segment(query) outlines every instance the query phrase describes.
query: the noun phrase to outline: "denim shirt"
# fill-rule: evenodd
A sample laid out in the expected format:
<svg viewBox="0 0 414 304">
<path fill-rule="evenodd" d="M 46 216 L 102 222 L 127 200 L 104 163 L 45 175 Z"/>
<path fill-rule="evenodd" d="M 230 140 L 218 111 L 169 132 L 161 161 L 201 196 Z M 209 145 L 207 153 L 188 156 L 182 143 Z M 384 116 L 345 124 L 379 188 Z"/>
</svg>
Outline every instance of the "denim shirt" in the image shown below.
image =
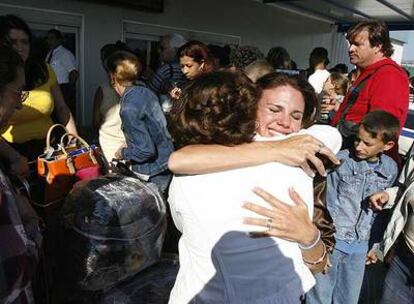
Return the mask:
<svg viewBox="0 0 414 304">
<path fill-rule="evenodd" d="M 366 161 L 357 159 L 353 154 L 352 150 L 343 150 L 336 155 L 341 162 L 339 167 L 329 173 L 327 177 L 327 195 L 326 199 L 328 209 L 332 217 L 336 230 L 335 237 L 346 242 L 351 243 L 356 240 L 365 241 L 369 241 L 371 227 L 375 216 L 371 208 L 369 208 L 369 196 L 390 187 L 394 182 L 398 173 L 398 169 L 396 163 L 388 156 L 381 154 L 378 165 L 372 169 Z"/>
<path fill-rule="evenodd" d="M 131 162 L 133 171 L 150 177 L 159 174 L 168 169 L 168 159 L 173 150 L 173 145 L 171 137 L 166 126 L 166 120 L 155 94 L 149 89 L 143 86 L 133 86 L 127 88 L 122 96 L 120 101 L 121 105 L 120 113 L 122 124 L 122 129 L 126 139 L 127 147 L 123 149 L 122 154 L 123 158 Z"/>
</svg>

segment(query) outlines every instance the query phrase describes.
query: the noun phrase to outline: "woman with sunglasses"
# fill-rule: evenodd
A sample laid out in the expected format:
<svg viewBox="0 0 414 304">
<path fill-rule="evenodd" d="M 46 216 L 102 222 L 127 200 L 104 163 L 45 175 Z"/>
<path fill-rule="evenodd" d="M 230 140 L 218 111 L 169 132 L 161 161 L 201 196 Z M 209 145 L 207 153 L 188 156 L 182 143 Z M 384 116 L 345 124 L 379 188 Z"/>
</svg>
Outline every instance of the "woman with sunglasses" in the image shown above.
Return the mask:
<svg viewBox="0 0 414 304">
<path fill-rule="evenodd" d="M 36 159 L 38 155 L 43 152 L 47 132 L 54 123 L 51 116 L 54 112 L 57 122 L 66 126 L 69 132 L 77 134 L 75 122 L 69 109 L 65 102 L 54 73 L 50 66 L 45 63 L 40 58 L 36 58 L 32 45 L 32 35 L 29 27 L 23 20 L 14 15 L 5 15 L 0 17 L 0 44 L 11 46 L 20 56 L 24 62 L 26 81 L 25 91 L 17 90 L 14 94 L 20 94 L 22 99 L 23 104 L 22 109 L 14 114 L 10 119 L 8 127 L 2 134 L 3 138 L 13 145 L 19 152 L 30 160 Z"/>
</svg>

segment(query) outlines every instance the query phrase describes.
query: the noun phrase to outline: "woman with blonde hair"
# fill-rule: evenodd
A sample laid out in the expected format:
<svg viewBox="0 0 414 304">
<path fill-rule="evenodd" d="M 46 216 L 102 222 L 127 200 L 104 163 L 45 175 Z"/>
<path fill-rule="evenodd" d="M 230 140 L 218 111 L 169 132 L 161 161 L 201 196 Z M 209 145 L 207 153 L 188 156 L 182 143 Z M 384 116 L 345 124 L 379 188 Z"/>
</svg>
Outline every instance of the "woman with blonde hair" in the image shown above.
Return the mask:
<svg viewBox="0 0 414 304">
<path fill-rule="evenodd" d="M 119 148 L 115 155 L 116 158 L 129 161 L 135 174 L 142 179 L 152 182 L 158 186 L 162 193 L 166 192 L 171 178 L 171 174 L 168 170 L 168 160 L 169 156 L 173 150 L 173 145 L 169 134 L 166 127 L 166 120 L 160 106 L 156 95 L 141 82 L 137 82 L 141 69 L 138 58 L 132 53 L 125 51 L 117 51 L 108 58 L 107 63 L 107 69 L 112 86 L 116 92 L 120 97 L 120 114 L 122 122 L 122 129 L 125 135 L 126 143 Z"/>
</svg>

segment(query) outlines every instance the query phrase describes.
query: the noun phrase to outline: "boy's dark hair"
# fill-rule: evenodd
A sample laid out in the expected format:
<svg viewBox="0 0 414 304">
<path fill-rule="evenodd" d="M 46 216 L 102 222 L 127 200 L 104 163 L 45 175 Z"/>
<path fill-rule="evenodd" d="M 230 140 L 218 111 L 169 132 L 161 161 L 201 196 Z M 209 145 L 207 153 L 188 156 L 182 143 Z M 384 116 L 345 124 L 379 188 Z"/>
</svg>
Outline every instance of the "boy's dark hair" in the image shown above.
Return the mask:
<svg viewBox="0 0 414 304">
<path fill-rule="evenodd" d="M 384 144 L 390 141 L 397 142 L 400 130 L 400 123 L 398 119 L 393 115 L 387 112 L 380 110 L 375 110 L 365 115 L 360 124 L 367 132 L 371 134 L 373 138 L 377 138 L 379 134 Z"/>
</svg>

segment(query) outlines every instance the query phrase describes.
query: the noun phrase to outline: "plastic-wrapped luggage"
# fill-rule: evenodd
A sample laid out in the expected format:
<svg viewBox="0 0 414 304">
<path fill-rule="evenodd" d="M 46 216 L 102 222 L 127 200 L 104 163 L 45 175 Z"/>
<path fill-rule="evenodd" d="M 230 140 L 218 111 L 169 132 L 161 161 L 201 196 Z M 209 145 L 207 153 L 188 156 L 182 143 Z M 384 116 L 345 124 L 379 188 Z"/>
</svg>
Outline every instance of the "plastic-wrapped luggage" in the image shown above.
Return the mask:
<svg viewBox="0 0 414 304">
<path fill-rule="evenodd" d="M 62 269 L 66 281 L 84 290 L 91 291 L 106 290 L 153 264 L 159 259 L 166 228 L 166 206 L 156 187 L 151 184 L 146 184 L 135 178 L 114 174 L 79 183 L 66 199 L 61 212 L 63 227 L 61 255 Z"/>
<path fill-rule="evenodd" d="M 175 282 L 176 277 L 179 268 L 178 259 L 173 259 L 165 257 L 158 262 L 137 275 L 115 287 L 103 294 L 100 301 L 97 302 L 100 304 L 134 304 L 138 303 L 153 304 L 167 304 L 171 290 Z"/>
</svg>

